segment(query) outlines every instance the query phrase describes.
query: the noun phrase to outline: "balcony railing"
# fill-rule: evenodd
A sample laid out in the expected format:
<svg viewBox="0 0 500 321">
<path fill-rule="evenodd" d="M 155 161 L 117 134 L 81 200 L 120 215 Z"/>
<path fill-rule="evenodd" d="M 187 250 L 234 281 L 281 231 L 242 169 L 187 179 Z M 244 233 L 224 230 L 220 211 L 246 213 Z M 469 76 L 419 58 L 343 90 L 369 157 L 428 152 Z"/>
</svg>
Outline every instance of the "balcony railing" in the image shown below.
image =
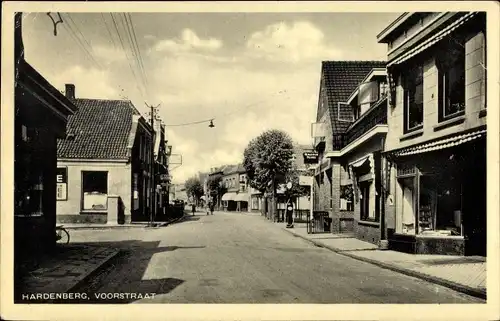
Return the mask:
<svg viewBox="0 0 500 321">
<path fill-rule="evenodd" d="M 372 128 L 377 125 L 387 124 L 387 114 L 386 101 L 385 99 L 376 103 L 359 118 L 349 127 L 344 135 L 343 140 L 343 147 L 347 146 Z"/>
</svg>

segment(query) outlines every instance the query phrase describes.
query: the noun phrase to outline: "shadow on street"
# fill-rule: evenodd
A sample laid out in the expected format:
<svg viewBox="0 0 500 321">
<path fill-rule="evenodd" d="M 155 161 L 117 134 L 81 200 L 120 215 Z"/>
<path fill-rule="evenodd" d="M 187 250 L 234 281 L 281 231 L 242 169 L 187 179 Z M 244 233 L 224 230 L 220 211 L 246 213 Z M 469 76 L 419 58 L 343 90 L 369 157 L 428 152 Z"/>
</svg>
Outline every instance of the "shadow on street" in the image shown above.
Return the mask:
<svg viewBox="0 0 500 321">
<path fill-rule="evenodd" d="M 74 292 L 84 292 L 88 294 L 88 300 L 84 303 L 103 304 L 132 303 L 148 295 L 155 294 L 155 296 L 166 294 L 170 292 L 185 282 L 185 280 L 174 278 L 142 279 L 154 254 L 173 251 L 205 248 L 205 246 L 170 246 L 158 247 L 161 241 L 145 242 L 138 240 L 128 240 L 126 241 L 86 242 L 81 244 L 109 247 L 120 249 L 120 254 L 109 262 L 94 275 L 91 280 L 71 290 Z M 52 302 L 55 303 L 76 303 L 73 301 L 71 302 L 66 301 L 62 302 Z M 130 296 L 135 293 L 135 297 Z M 148 299 L 143 302 L 147 303 Z"/>
</svg>

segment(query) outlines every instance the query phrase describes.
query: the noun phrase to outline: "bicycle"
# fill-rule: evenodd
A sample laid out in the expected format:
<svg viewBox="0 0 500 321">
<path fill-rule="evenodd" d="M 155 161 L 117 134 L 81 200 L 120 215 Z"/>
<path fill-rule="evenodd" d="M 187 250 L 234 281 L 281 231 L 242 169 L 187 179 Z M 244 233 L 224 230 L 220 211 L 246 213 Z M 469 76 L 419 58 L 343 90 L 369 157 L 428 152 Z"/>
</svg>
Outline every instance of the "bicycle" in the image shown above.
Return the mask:
<svg viewBox="0 0 500 321">
<path fill-rule="evenodd" d="M 70 240 L 70 236 L 68 231 L 62 226 L 64 225 L 58 225 L 60 226 L 56 226 L 56 242 L 62 244 L 68 244 Z"/>
</svg>

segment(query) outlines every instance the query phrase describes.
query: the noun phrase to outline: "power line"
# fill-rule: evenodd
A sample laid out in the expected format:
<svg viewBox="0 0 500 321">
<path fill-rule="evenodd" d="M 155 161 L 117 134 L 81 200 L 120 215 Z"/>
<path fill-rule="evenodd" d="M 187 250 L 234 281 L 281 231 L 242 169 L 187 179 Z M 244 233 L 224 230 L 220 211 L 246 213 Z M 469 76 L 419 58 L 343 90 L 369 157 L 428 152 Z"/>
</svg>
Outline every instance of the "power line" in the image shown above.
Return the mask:
<svg viewBox="0 0 500 321">
<path fill-rule="evenodd" d="M 133 68 L 130 62 L 123 40 L 119 31 L 117 23 L 114 17 L 113 13 L 110 13 L 113 23 L 114 26 L 120 41 L 121 46 L 125 55 L 131 71 L 136 81 L 138 82 L 138 80 Z M 136 86 L 139 91 L 144 98 L 144 92 L 140 89 L 138 85 L 136 83 Z"/>
<path fill-rule="evenodd" d="M 129 21 L 130 28 L 132 29 L 133 39 L 135 40 L 135 44 L 137 49 L 138 55 L 139 53 L 139 58 L 146 82 L 147 85 L 148 83 L 148 79 L 146 71 L 144 65 L 144 60 L 143 60 L 140 48 L 138 44 L 137 37 L 135 31 L 134 25 L 132 19 L 132 17 L 130 13 L 127 13 L 127 14 Z"/>
<path fill-rule="evenodd" d="M 128 38 L 131 50 L 132 55 L 135 59 L 136 65 L 139 71 L 139 73 L 142 78 L 141 80 L 142 80 L 144 87 L 146 91 L 146 96 L 149 93 L 148 88 L 146 83 L 146 79 L 143 68 L 142 67 L 141 61 L 139 60 L 139 56 L 138 47 L 134 41 L 130 25 L 127 19 L 127 14 L 123 13 L 122 19 L 124 22 L 124 28 L 128 36 Z"/>
<path fill-rule="evenodd" d="M 99 69 L 101 69 L 100 65 L 94 57 L 92 53 L 86 48 L 85 44 L 77 35 L 73 28 L 69 23 L 65 24 L 63 23 L 62 25 L 68 33 L 82 50 L 89 60 Z"/>
<path fill-rule="evenodd" d="M 101 17 L 108 33 L 111 40 L 115 49 L 118 49 L 115 41 L 113 36 L 112 35 L 110 28 L 109 28 L 104 15 L 101 11 Z"/>
</svg>

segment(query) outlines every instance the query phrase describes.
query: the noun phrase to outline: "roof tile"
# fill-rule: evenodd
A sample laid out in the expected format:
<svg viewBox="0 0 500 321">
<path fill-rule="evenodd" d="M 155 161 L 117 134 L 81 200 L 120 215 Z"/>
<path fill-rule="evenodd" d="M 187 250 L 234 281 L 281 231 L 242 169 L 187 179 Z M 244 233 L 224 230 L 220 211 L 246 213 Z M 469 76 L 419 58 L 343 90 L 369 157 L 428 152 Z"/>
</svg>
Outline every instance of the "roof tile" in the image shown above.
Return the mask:
<svg viewBox="0 0 500 321">
<path fill-rule="evenodd" d="M 386 61 L 322 61 L 322 74 L 324 78 L 328 100 L 329 112 L 334 135 L 343 133 L 349 126 L 349 122 L 338 121 L 338 102 L 345 102 L 366 76 L 373 68 L 382 68 L 386 66 Z M 341 108 L 340 113 L 341 118 L 350 116 L 350 111 L 347 106 L 345 108 Z"/>
<path fill-rule="evenodd" d="M 58 140 L 58 158 L 104 159 L 127 159 L 127 148 L 129 135 L 132 127 L 132 116 L 140 114 L 130 101 L 126 100 L 81 99 L 74 99 L 73 102 L 78 107 L 78 111 L 73 115 L 68 117 L 67 133 L 75 135 L 74 139 Z"/>
</svg>

